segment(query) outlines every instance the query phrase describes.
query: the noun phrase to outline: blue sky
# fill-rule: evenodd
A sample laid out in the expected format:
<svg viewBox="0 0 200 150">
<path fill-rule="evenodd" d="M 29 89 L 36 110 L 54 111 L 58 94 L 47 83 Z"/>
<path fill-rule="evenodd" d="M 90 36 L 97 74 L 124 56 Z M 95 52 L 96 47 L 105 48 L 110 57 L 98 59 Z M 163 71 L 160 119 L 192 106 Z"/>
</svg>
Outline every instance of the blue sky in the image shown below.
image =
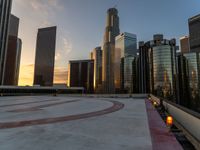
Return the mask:
<svg viewBox="0 0 200 150">
<path fill-rule="evenodd" d="M 20 75 L 20 80 L 25 82 L 25 77 L 27 82 L 32 80 L 33 72 L 33 67 L 35 56 L 35 50 L 37 29 L 48 26 L 54 25 L 58 25 L 57 39 L 55 81 L 59 80 L 63 82 L 66 78 L 66 73 L 68 60 L 73 59 L 84 59 L 89 57 L 89 53 L 93 48 L 102 44 L 106 18 L 106 13 L 107 9 L 116 5 L 119 12 L 120 22 L 120 28 L 121 32 L 128 32 L 136 34 L 139 40 L 147 41 L 152 39 L 153 34 L 158 33 L 163 33 L 166 38 L 175 38 L 179 39 L 180 37 L 188 34 L 188 18 L 200 13 L 200 0 L 13 0 L 13 4 L 12 13 L 20 18 L 20 29 L 19 36 L 23 42 L 22 57 Z"/>
</svg>

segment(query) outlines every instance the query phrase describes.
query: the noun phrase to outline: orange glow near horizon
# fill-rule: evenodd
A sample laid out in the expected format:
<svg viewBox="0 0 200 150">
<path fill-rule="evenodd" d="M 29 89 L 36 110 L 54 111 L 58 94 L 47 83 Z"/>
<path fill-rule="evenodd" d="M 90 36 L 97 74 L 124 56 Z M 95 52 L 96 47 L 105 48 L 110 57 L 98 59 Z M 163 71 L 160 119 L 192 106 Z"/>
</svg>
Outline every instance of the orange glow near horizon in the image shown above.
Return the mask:
<svg viewBox="0 0 200 150">
<path fill-rule="evenodd" d="M 18 85 L 20 86 L 24 86 L 29 85 L 29 86 L 33 85 L 33 80 L 34 66 L 33 64 L 28 64 L 30 65 L 21 65 L 20 68 L 19 83 Z"/>
<path fill-rule="evenodd" d="M 32 64 L 28 64 L 30 65 L 21 65 L 20 70 L 19 80 L 19 84 L 17 85 L 22 86 L 32 86 L 33 84 L 34 69 L 34 65 Z M 61 84 L 66 84 L 67 80 L 67 72 L 65 68 L 59 67 L 55 67 L 54 76 L 54 83 Z"/>
</svg>

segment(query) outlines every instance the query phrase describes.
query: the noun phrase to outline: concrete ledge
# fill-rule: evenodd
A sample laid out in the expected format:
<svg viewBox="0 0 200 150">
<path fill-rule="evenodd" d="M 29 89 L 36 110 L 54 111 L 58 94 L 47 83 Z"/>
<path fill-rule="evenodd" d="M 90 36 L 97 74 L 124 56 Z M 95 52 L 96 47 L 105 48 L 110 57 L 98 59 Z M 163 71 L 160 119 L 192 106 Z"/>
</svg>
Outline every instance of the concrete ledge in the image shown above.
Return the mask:
<svg viewBox="0 0 200 150">
<path fill-rule="evenodd" d="M 181 106 L 177 106 L 177 104 L 175 104 L 166 100 L 163 100 L 163 104 L 166 110 L 169 114 L 173 116 L 173 117 L 179 125 L 180 127 L 181 125 L 181 129 L 184 130 L 190 134 L 190 136 L 185 135 L 190 139 L 192 139 L 191 141 L 196 148 L 199 149 L 200 149 L 200 121 L 199 114 Z M 151 94 L 151 98 L 155 101 L 160 104 L 161 103 L 160 99 L 152 95 Z"/>
<path fill-rule="evenodd" d="M 149 126 L 151 134 L 153 150 L 174 150 L 172 149 L 179 150 L 183 150 L 181 145 L 178 142 L 175 137 L 169 130 L 158 113 L 155 109 L 150 102 L 151 101 L 146 100 L 146 104 L 147 114 L 149 122 Z"/>
<path fill-rule="evenodd" d="M 66 95 L 67 94 L 63 95 L 63 96 L 78 97 L 83 97 L 98 98 L 131 98 L 146 99 L 148 96 L 148 94 L 68 94 Z M 62 96 L 62 95 L 63 94 L 59 94 L 59 96 Z"/>
</svg>

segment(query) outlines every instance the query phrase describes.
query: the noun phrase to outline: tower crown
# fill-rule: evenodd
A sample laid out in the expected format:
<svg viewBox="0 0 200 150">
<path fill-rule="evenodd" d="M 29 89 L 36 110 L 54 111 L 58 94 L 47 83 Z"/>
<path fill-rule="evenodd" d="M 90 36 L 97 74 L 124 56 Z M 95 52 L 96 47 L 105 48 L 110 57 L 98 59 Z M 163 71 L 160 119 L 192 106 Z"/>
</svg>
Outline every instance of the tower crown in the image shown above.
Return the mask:
<svg viewBox="0 0 200 150">
<path fill-rule="evenodd" d="M 107 12 L 109 14 L 118 14 L 118 10 L 115 8 L 109 8 Z"/>
</svg>

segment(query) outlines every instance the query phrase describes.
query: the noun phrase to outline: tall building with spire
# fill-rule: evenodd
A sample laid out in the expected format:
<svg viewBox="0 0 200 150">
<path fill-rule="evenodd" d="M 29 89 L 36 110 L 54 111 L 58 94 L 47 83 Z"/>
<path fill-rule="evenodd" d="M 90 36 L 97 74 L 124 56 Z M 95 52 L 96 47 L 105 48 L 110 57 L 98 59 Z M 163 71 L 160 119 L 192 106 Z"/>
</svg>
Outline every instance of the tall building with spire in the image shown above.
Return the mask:
<svg viewBox="0 0 200 150">
<path fill-rule="evenodd" d="M 103 92 L 106 93 L 113 93 L 115 92 L 114 77 L 114 68 L 115 50 L 115 37 L 120 34 L 119 23 L 118 10 L 115 8 L 109 8 L 107 12 L 107 19 L 105 31 L 104 38 L 103 51 L 103 55 L 102 64 L 103 62 L 102 71 L 102 76 Z"/>
<path fill-rule="evenodd" d="M 4 84 L 3 83 L 4 74 L 5 70 L 6 54 L 8 39 L 9 25 L 9 21 L 11 10 L 12 0 L 0 0 L 0 85 Z"/>
</svg>

